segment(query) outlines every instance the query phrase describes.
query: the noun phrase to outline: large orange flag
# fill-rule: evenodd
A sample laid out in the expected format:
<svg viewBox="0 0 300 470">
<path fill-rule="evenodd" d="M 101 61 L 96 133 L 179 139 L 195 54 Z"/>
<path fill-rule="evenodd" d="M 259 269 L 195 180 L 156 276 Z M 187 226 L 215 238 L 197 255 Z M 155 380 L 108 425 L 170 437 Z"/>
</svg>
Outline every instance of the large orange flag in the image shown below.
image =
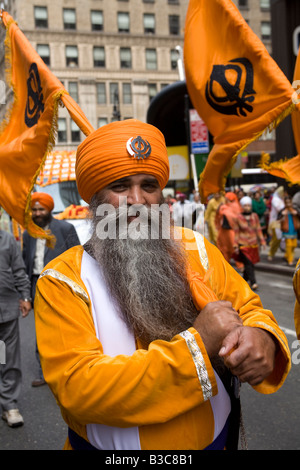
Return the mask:
<svg viewBox="0 0 300 470">
<path fill-rule="evenodd" d="M 290 185 L 300 184 L 300 113 L 296 112 L 291 115 L 293 132 L 297 153 L 295 157 L 287 159 L 287 158 L 271 163 L 270 163 L 270 154 L 262 154 L 260 166 L 274 176 L 285 179 Z M 294 103 L 300 103 L 300 48 L 298 54 L 295 66 L 293 86 L 295 90 L 293 98 Z"/>
<path fill-rule="evenodd" d="M 277 125 L 297 107 L 291 100 L 294 90 L 292 86 L 259 39 L 247 24 L 231 0 L 190 0 L 186 18 L 185 32 L 184 55 L 187 88 L 193 105 L 206 124 L 214 139 L 214 145 L 200 178 L 199 188 L 202 202 L 206 202 L 207 196 L 224 188 L 226 178 L 241 151 L 267 129 Z"/>
<path fill-rule="evenodd" d="M 58 106 L 63 103 L 67 108 L 71 116 L 86 136 L 94 130 L 77 104 L 68 94 L 62 84 L 51 72 L 23 34 L 13 19 L 7 12 L 2 11 L 2 22 L 6 29 L 5 49 L 6 69 L 6 76 L 9 86 L 13 88 L 14 99 L 0 130 L 0 204 L 6 211 L 11 216 L 34 237 L 46 238 L 49 245 L 55 241 L 52 235 L 39 227 L 32 222 L 30 211 L 31 195 L 36 179 L 40 172 L 48 153 L 55 143 L 55 137 L 57 124 Z"/>
</svg>

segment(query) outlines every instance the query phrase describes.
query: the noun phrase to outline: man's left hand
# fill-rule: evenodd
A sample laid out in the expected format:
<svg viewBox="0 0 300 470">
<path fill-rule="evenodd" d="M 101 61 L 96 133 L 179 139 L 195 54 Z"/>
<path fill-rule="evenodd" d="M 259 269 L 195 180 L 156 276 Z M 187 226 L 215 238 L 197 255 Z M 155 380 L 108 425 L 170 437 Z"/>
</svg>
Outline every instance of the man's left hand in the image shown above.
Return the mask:
<svg viewBox="0 0 300 470">
<path fill-rule="evenodd" d="M 27 301 L 20 299 L 19 303 L 21 312 L 23 318 L 27 316 L 32 308 L 32 305 L 30 301 Z"/>
<path fill-rule="evenodd" d="M 235 329 L 227 335 L 223 341 L 219 355 L 224 358 L 225 365 L 231 370 L 231 372 L 239 378 L 241 382 L 247 382 L 252 386 L 260 384 L 264 379 L 270 375 L 273 370 L 275 365 L 276 343 L 271 334 L 262 329 L 253 327 L 244 326 Z"/>
</svg>

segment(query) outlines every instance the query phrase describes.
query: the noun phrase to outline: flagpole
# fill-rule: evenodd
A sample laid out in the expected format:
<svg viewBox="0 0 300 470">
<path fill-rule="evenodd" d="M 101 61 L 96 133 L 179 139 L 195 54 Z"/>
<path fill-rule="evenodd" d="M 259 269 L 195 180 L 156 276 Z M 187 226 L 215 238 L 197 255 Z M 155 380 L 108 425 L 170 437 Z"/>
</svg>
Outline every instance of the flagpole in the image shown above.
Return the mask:
<svg viewBox="0 0 300 470">
<path fill-rule="evenodd" d="M 191 153 L 190 138 L 190 121 L 189 116 L 190 102 L 189 95 L 185 93 L 185 117 L 186 127 L 187 143 L 189 158 L 189 190 L 192 191 L 192 180 L 194 184 L 194 189 L 198 188 L 198 183 L 196 170 L 195 159 L 194 154 Z M 175 49 L 177 50 L 178 54 L 177 64 L 178 68 L 179 77 L 180 81 L 185 81 L 185 74 L 183 56 L 183 51 L 181 46 L 177 45 Z"/>
</svg>

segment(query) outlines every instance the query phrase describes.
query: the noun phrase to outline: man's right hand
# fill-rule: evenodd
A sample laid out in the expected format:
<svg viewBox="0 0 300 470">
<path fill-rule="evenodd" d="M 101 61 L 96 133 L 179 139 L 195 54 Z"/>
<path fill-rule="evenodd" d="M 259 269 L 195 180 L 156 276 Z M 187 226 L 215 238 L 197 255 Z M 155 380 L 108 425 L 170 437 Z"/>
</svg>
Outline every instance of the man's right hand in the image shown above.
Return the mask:
<svg viewBox="0 0 300 470">
<path fill-rule="evenodd" d="M 193 326 L 199 333 L 203 341 L 209 357 L 213 357 L 218 354 L 225 337 L 235 328 L 243 326 L 242 320 L 239 316 L 237 311 L 233 308 L 231 302 L 227 301 L 217 301 L 209 303 L 203 308 L 193 324 Z"/>
</svg>

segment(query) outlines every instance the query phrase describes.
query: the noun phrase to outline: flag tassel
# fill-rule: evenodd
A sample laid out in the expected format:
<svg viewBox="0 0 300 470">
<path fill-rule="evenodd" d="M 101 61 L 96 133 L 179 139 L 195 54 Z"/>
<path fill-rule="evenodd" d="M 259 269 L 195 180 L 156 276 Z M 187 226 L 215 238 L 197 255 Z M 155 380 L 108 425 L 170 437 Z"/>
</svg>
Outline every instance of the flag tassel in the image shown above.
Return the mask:
<svg viewBox="0 0 300 470">
<path fill-rule="evenodd" d="M 43 167 L 46 160 L 47 156 L 52 150 L 55 144 L 56 137 L 58 128 L 58 109 L 61 104 L 61 98 L 65 91 L 61 90 L 53 95 L 54 107 L 53 118 L 46 151 L 43 157 L 42 161 L 31 182 L 27 198 L 25 210 L 25 227 L 30 235 L 35 238 L 46 238 L 46 245 L 50 248 L 54 248 L 56 241 L 56 237 L 52 234 L 50 230 L 45 230 L 36 225 L 32 220 L 31 213 L 31 194 L 34 188 L 37 179 Z"/>
<path fill-rule="evenodd" d="M 249 145 L 263 135 L 263 133 L 267 130 L 271 131 L 278 127 L 279 124 L 289 115 L 293 112 L 298 110 L 297 105 L 292 102 L 276 119 L 265 128 L 261 131 L 257 133 L 250 139 L 246 141 L 232 157 L 228 163 L 222 176 L 221 175 L 222 180 L 219 185 L 224 191 L 226 184 L 227 177 L 231 170 L 237 159 L 239 154 L 245 150 Z M 206 201 L 205 200 L 204 192 L 205 180 L 203 177 L 204 171 L 200 174 L 199 189 L 202 202 Z M 264 163 L 266 166 L 266 160 L 260 162 Z M 267 170 L 267 167 L 261 167 Z"/>
</svg>

